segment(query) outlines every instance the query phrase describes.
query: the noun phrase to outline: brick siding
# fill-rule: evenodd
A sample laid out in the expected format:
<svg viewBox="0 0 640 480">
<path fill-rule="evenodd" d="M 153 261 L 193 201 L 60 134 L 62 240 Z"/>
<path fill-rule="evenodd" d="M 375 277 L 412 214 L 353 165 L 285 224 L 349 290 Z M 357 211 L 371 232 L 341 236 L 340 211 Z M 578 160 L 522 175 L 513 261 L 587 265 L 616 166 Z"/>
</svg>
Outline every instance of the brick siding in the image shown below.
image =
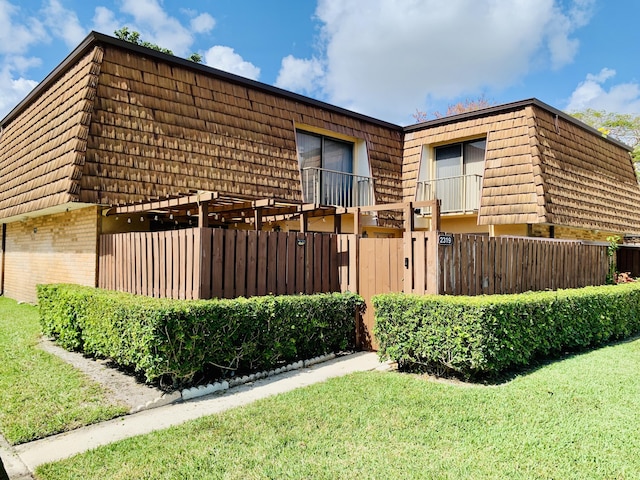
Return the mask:
<svg viewBox="0 0 640 480">
<path fill-rule="evenodd" d="M 89 286 L 96 286 L 97 268 L 98 208 L 94 206 L 73 211 L 40 217 L 18 222 L 7 224 L 5 263 L 5 296 L 21 301 L 32 303 L 36 303 L 36 285 L 44 283 L 74 283 Z"/>
</svg>

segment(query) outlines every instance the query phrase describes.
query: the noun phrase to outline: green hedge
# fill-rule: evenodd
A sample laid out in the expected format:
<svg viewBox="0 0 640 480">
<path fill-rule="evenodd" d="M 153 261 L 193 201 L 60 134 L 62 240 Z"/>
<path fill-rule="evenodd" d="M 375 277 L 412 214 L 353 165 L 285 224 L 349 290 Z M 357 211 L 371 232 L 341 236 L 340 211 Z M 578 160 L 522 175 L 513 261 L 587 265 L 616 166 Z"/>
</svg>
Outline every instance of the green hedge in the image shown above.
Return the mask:
<svg viewBox="0 0 640 480">
<path fill-rule="evenodd" d="M 511 369 L 526 366 L 537 358 L 555 356 L 565 351 L 574 351 L 640 333 L 640 283 L 629 284 L 518 294 L 469 297 L 457 296 L 421 296 L 398 294 L 377 295 L 373 299 L 376 322 L 374 331 L 380 346 L 380 355 L 406 365 L 421 366 L 435 372 L 453 374 L 467 378 L 492 377 Z"/>
<path fill-rule="evenodd" d="M 281 363 L 353 347 L 355 332 L 355 311 L 365 305 L 361 297 L 353 294 L 327 294 L 241 298 L 230 300 L 182 300 L 158 299 L 79 286 L 59 285 L 38 285 L 39 308 L 43 333 L 54 338 L 65 348 L 111 359 L 121 365 L 143 373 L 148 381 L 170 381 L 173 386 L 188 384 L 195 375 L 206 371 L 221 374 L 269 369 Z"/>
</svg>

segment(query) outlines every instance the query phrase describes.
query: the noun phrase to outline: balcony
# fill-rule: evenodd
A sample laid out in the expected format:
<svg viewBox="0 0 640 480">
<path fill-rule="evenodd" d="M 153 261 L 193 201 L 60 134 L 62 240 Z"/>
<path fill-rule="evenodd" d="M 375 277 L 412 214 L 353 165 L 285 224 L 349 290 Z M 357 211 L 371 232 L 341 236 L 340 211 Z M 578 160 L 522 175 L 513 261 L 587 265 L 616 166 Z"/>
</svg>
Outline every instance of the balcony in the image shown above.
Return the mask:
<svg viewBox="0 0 640 480">
<path fill-rule="evenodd" d="M 423 201 L 437 199 L 441 199 L 441 213 L 464 213 L 477 211 L 479 209 L 482 184 L 482 175 L 464 175 L 419 182 L 417 183 L 416 201 Z"/>
<path fill-rule="evenodd" d="M 373 178 L 354 174 L 313 167 L 302 168 L 301 174 L 302 176 L 303 198 L 304 203 L 310 203 L 334 206 L 351 207 L 373 205 L 374 199 Z"/>
</svg>

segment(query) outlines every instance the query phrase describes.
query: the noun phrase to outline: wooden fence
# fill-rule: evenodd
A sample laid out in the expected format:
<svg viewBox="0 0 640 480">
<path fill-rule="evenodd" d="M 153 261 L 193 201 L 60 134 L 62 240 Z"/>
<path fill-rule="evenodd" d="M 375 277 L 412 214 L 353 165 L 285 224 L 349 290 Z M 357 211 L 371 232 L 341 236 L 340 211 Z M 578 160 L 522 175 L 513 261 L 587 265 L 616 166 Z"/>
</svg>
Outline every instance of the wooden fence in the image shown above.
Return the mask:
<svg viewBox="0 0 640 480">
<path fill-rule="evenodd" d="M 616 251 L 617 263 L 617 270 L 620 272 L 628 272 L 633 277 L 640 277 L 640 245 L 623 245 Z"/>
<path fill-rule="evenodd" d="M 369 307 L 359 320 L 356 335 L 358 346 L 374 350 L 372 295 L 394 291 L 419 294 L 479 295 L 577 287 L 604 284 L 609 260 L 605 245 L 592 245 L 577 241 L 499 237 L 464 234 L 447 235 L 442 245 L 437 232 L 407 232 L 403 238 L 377 239 L 322 233 L 292 233 L 196 228 L 172 231 L 100 235 L 98 287 L 150 296 L 186 299 L 264 295 L 346 291 L 359 292 Z M 640 262 L 640 249 L 634 249 L 633 256 Z"/>
<path fill-rule="evenodd" d="M 186 299 L 247 296 L 273 294 L 313 293 L 345 290 L 349 288 L 349 245 L 347 236 L 312 233 L 263 232 L 201 228 L 158 232 L 141 232 L 100 235 L 100 243 L 98 287 L 150 296 Z"/>
<path fill-rule="evenodd" d="M 404 245 L 390 250 L 388 239 L 361 239 L 353 235 L 271 232 L 195 228 L 161 232 L 143 232 L 101 235 L 98 287 L 157 297 L 183 298 L 231 298 L 240 296 L 347 291 L 357 292 L 364 286 L 368 296 L 385 291 L 404 291 L 408 293 L 434 293 L 456 295 L 476 295 L 578 287 L 603 284 L 608 270 L 608 259 L 605 246 L 588 244 L 578 241 L 499 237 L 492 238 L 482 235 L 454 234 L 452 245 L 437 245 L 437 232 L 414 232 L 405 235 Z M 619 271 L 631 271 L 640 266 L 640 249 L 621 249 L 617 252 Z"/>
<path fill-rule="evenodd" d="M 589 244 L 579 241 L 569 241 L 546 239 L 498 237 L 491 237 L 479 235 L 455 234 L 452 245 L 439 245 L 439 294 L 470 295 L 509 293 L 518 293 L 526 291 L 552 290 L 605 284 L 608 268 L 608 258 L 605 246 Z"/>
</svg>

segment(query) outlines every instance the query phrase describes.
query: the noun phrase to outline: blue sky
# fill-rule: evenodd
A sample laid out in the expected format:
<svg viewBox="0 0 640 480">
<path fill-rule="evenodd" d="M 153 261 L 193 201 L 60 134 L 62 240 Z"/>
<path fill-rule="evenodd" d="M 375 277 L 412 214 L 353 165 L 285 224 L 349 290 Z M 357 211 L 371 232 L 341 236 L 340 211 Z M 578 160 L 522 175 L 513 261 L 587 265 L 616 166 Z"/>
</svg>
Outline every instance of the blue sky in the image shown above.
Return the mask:
<svg viewBox="0 0 640 480">
<path fill-rule="evenodd" d="M 429 113 L 446 110 L 448 104 L 484 96 L 496 104 L 535 97 L 567 112 L 588 108 L 640 115 L 640 27 L 640 0 L 627 0 L 199 0 L 0 0 L 0 119 L 75 48 L 92 29 L 109 35 L 122 26 L 141 32 L 142 38 L 173 50 L 180 57 L 199 52 L 207 64 L 401 125 L 413 123 L 412 114 L 418 109 Z"/>
</svg>

